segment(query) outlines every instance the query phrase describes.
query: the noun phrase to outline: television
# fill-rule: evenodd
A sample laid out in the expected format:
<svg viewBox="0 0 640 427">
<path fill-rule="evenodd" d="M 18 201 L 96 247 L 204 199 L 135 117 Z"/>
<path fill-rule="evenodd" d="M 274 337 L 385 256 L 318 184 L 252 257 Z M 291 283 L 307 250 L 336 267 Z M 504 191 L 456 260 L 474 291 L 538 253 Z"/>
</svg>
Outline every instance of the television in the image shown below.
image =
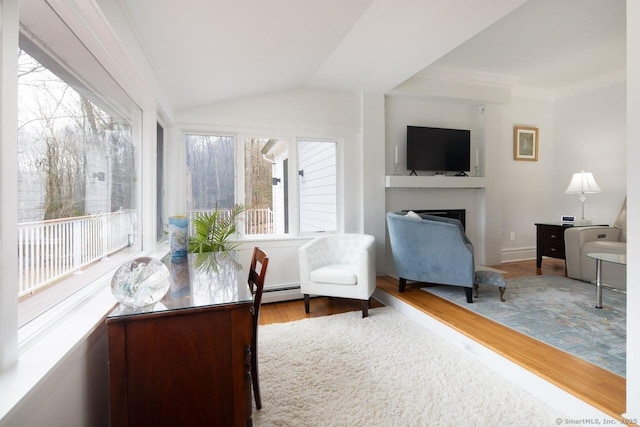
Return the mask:
<svg viewBox="0 0 640 427">
<path fill-rule="evenodd" d="M 407 170 L 411 170 L 413 175 L 416 171 L 435 171 L 436 173 L 455 172 L 461 175 L 466 175 L 465 171 L 470 171 L 470 130 L 407 126 Z"/>
</svg>

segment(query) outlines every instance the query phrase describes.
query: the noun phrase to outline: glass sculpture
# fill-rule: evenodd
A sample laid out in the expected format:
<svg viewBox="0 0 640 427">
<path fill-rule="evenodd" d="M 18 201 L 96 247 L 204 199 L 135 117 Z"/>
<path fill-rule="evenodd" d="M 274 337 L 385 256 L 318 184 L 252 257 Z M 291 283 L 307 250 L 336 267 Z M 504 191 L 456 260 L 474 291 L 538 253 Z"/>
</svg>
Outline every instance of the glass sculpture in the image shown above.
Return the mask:
<svg viewBox="0 0 640 427">
<path fill-rule="evenodd" d="M 111 283 L 111 291 L 115 298 L 122 304 L 129 307 L 138 308 L 153 304 L 162 299 L 167 292 L 170 286 L 170 274 L 169 270 L 165 264 L 159 260 L 148 257 L 140 257 L 127 262 L 120 267 L 113 276 Z"/>
</svg>

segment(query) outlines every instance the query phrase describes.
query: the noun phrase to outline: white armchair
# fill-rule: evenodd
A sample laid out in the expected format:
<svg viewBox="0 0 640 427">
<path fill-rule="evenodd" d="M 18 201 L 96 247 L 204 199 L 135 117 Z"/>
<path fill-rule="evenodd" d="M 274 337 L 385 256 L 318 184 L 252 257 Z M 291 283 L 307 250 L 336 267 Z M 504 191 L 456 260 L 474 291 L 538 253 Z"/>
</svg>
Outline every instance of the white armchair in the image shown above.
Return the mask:
<svg viewBox="0 0 640 427">
<path fill-rule="evenodd" d="M 328 234 L 311 240 L 299 248 L 300 287 L 305 299 L 305 311 L 309 314 L 309 307 L 310 295 L 317 295 L 344 298 L 357 299 L 362 301 L 362 317 L 368 317 L 369 300 L 376 288 L 374 236 L 362 234 Z"/>
</svg>

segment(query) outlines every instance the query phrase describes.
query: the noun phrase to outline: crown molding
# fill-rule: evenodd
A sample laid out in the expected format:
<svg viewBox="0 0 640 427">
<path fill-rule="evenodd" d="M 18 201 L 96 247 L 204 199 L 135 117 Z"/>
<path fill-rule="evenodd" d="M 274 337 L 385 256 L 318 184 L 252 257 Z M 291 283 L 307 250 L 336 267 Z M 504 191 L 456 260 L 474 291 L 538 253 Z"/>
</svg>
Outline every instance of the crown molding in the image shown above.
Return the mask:
<svg viewBox="0 0 640 427">
<path fill-rule="evenodd" d="M 555 93 L 555 100 L 567 98 L 615 84 L 623 83 L 627 80 L 626 72 L 626 68 L 622 68 L 611 72 L 591 79 L 580 81 L 556 90 Z"/>
<path fill-rule="evenodd" d="M 512 76 L 488 73 L 466 70 L 432 66 L 417 73 L 414 77 L 428 79 L 433 79 L 470 84 L 475 84 L 505 88 L 510 88 L 517 84 L 518 79 Z"/>
<path fill-rule="evenodd" d="M 626 82 L 626 68 L 622 68 L 591 79 L 581 81 L 559 88 L 551 88 L 539 86 L 519 85 L 519 78 L 512 76 L 441 67 L 432 66 L 416 74 L 413 78 L 428 79 L 503 88 L 510 89 L 512 97 L 525 98 L 554 101 L 574 96 L 614 84 Z"/>
</svg>

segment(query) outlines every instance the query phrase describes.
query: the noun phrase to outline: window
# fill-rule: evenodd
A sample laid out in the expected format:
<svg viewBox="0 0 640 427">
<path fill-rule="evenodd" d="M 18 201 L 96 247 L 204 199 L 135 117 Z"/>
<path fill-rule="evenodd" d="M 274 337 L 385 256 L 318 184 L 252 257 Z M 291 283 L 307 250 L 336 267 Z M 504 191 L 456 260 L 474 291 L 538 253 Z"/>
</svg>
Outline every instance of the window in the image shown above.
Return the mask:
<svg viewBox="0 0 640 427">
<path fill-rule="evenodd" d="M 245 220 L 245 234 L 263 235 L 282 234 L 289 233 L 289 215 L 288 196 L 289 180 L 287 167 L 289 159 L 289 141 L 284 139 L 254 138 L 245 138 L 244 147 L 244 201 L 246 209 Z"/>
<path fill-rule="evenodd" d="M 64 23 L 47 2 L 34 0 L 20 10 L 20 32 L 18 58 L 18 88 L 17 175 L 16 179 L 18 231 L 17 236 L 17 278 L 18 312 L 18 327 L 25 325 L 140 251 L 142 238 L 140 234 L 138 205 L 140 179 L 133 125 L 142 116 L 139 108 Z"/>
<path fill-rule="evenodd" d="M 234 138 L 230 136 L 208 135 L 186 134 L 187 191 L 187 207 L 190 218 L 199 212 L 207 212 L 217 209 L 227 209 L 232 207 L 235 202 Z"/>
<path fill-rule="evenodd" d="M 188 176 L 188 208 L 191 219 L 199 212 L 208 212 L 214 209 L 228 209 L 235 203 L 245 203 L 244 235 L 256 236 L 282 235 L 300 233 L 328 232 L 337 231 L 337 142 L 308 139 L 299 139 L 295 144 L 296 150 L 291 150 L 292 138 L 248 137 L 239 138 L 238 152 L 243 156 L 237 160 L 233 150 L 235 138 L 230 136 L 186 134 L 186 152 Z M 243 165 L 243 172 L 238 182 L 242 184 L 238 192 L 236 188 L 234 168 L 235 163 Z"/>
<path fill-rule="evenodd" d="M 69 287 L 69 283 L 64 284 L 75 272 L 89 268 L 99 260 L 133 245 L 137 226 L 135 210 L 135 156 L 130 123 L 109 115 L 88 97 L 81 94 L 21 49 L 18 64 L 18 207 L 18 295 L 21 302 L 20 319 L 21 324 L 32 319 L 57 301 L 38 294 L 43 289 Z"/>
</svg>

